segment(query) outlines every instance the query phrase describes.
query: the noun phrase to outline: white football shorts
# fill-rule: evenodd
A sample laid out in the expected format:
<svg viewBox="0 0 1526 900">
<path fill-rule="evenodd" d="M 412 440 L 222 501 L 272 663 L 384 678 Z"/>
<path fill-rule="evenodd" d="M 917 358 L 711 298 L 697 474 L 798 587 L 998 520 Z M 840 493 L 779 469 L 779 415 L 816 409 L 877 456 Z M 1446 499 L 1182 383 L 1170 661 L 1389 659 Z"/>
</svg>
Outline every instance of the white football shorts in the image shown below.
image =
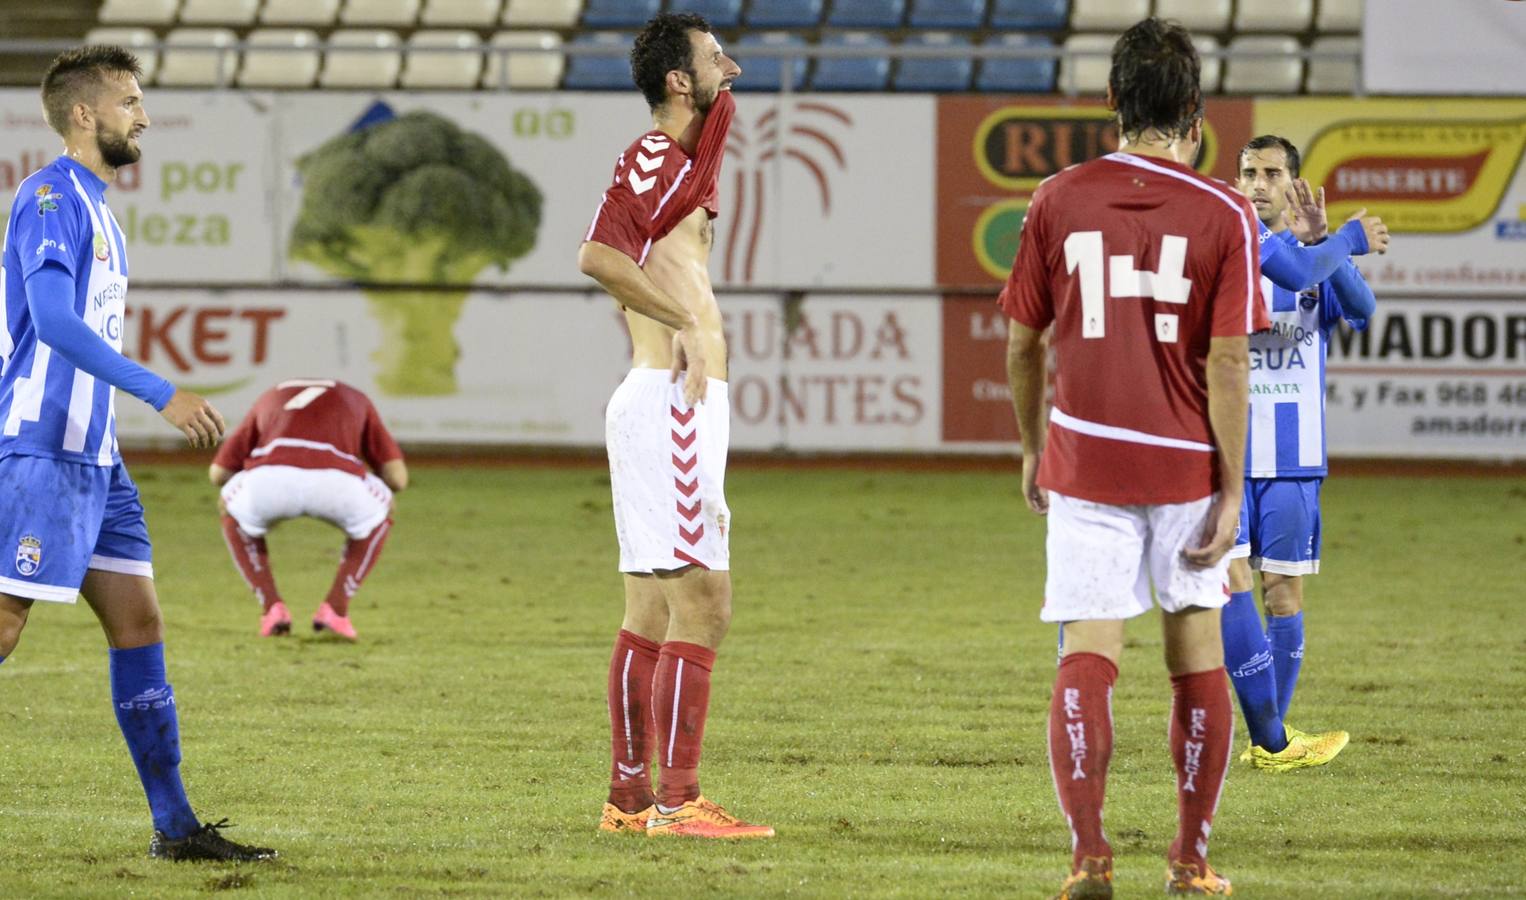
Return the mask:
<svg viewBox="0 0 1526 900">
<path fill-rule="evenodd" d="M 610 399 L 606 413 L 606 439 L 610 466 L 614 516 L 620 552 L 619 571 L 643 575 L 695 565 L 718 571 L 729 570 L 730 513 L 724 497 L 724 478 L 729 440 L 729 390 L 726 382 L 711 378 L 703 402 L 690 409 L 682 399 L 685 374 L 672 384 L 668 370 L 639 368 L 631 370 Z"/>
<path fill-rule="evenodd" d="M 338 469 L 310 469 L 290 466 L 268 465 L 238 472 L 222 487 L 221 494 L 228 512 L 245 533 L 253 537 L 263 536 L 279 521 L 307 516 L 327 521 L 343 529 L 351 539 L 362 540 L 387 518 L 390 512 L 392 492 L 378 476 L 368 473 L 363 478 Z"/>
<path fill-rule="evenodd" d="M 1200 544 L 1213 496 L 1178 504 L 1118 506 L 1068 497 L 1051 491 L 1046 543 L 1047 571 L 1042 621 L 1050 622 L 1127 619 L 1147 612 L 1152 606 L 1151 587 L 1162 610 L 1175 613 L 1189 607 L 1219 608 L 1228 601 L 1228 556 L 1211 568 L 1194 568 L 1181 556 L 1184 548 Z"/>
</svg>

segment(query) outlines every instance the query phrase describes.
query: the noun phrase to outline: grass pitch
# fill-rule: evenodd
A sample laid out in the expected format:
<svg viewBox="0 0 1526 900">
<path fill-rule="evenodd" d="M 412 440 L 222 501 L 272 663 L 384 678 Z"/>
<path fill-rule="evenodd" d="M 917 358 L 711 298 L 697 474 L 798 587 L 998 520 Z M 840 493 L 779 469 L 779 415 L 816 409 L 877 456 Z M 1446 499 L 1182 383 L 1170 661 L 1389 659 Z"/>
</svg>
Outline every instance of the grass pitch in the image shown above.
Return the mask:
<svg viewBox="0 0 1526 900">
<path fill-rule="evenodd" d="M 149 513 L 192 802 L 205 819 L 232 818 L 231 838 L 280 848 L 277 865 L 177 865 L 147 860 L 148 811 L 110 711 L 103 639 L 88 608 L 38 604 L 18 650 L 0 669 L 0 897 L 187 897 L 232 890 L 251 897 L 582 896 L 1039 897 L 1056 888 L 1068 864 L 1068 838 L 1050 783 L 1043 740 L 1056 633 L 1036 620 L 1043 579 L 1043 522 L 1021 507 L 1015 473 L 736 468 L 730 476 L 736 620 L 716 666 L 703 775 L 707 795 L 779 830 L 775 841 L 722 845 L 600 835 L 593 830 L 608 775 L 605 670 L 621 607 L 607 477 L 598 467 L 471 467 L 419 469 L 381 562 L 352 609 L 362 640 L 354 646 L 311 636 L 258 640 L 256 609 L 222 544 L 201 466 L 135 466 Z M 1302 729 L 1349 728 L 1353 743 L 1329 768 L 1270 776 L 1235 764 L 1216 820 L 1212 858 L 1244 898 L 1498 896 L 1526 893 L 1526 607 L 1526 491 L 1518 480 L 1336 477 L 1325 488 L 1325 571 L 1307 584 L 1308 654 L 1291 721 Z M 1116 740 L 1107 819 L 1122 897 L 1158 894 L 1175 816 L 1158 616 L 1133 621 L 1115 701 Z M 299 521 L 274 532 L 271 550 L 283 593 L 302 626 L 328 586 L 341 536 L 324 525 Z"/>
</svg>

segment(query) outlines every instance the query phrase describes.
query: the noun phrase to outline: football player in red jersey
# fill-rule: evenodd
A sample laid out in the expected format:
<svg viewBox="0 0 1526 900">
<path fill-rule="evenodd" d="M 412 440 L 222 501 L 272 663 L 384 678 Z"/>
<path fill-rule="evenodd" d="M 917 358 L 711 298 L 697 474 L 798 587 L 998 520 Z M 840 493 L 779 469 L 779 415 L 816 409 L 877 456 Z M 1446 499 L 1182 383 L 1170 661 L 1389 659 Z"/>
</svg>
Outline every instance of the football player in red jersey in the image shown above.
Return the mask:
<svg viewBox="0 0 1526 900">
<path fill-rule="evenodd" d="M 729 626 L 731 606 L 728 541 L 730 520 L 723 484 L 729 437 L 727 360 L 722 320 L 708 274 L 720 166 L 735 105 L 729 87 L 742 71 L 724 52 L 702 16 L 670 13 L 654 16 L 637 36 L 631 54 L 632 75 L 652 111 L 653 126 L 622 152 L 577 256 L 580 270 L 598 282 L 624 311 L 632 343 L 632 368 L 611 399 L 606 412 L 606 436 L 626 607 L 609 669 L 608 702 L 612 734 L 611 784 L 599 826 L 606 831 L 707 838 L 770 837 L 774 829 L 740 821 L 700 793 L 698 770 L 715 653 Z M 655 751 L 661 774 L 655 793 L 649 767 Z"/>
<path fill-rule="evenodd" d="M 1179 829 L 1168 854 L 1167 893 L 1228 894 L 1231 885 L 1207 865 L 1208 836 L 1230 756 L 1232 713 L 1219 630 L 1220 609 L 1227 600 L 1227 553 L 1234 541 L 1242 495 L 1248 395 L 1248 334 L 1268 326 L 1260 296 L 1255 217 L 1249 203 L 1225 183 L 1199 175 L 1191 166 L 1201 141 L 1203 107 L 1197 53 L 1183 28 L 1151 17 L 1128 29 L 1114 45 L 1107 95 L 1120 127 L 1120 151 L 1064 170 L 1042 183 L 1031 200 L 1014 268 L 998 302 L 1010 317 L 1008 367 L 1023 449 L 1023 493 L 1030 508 L 1049 519 L 1043 621 L 1063 623 L 1063 652 L 1050 704 L 1049 747 L 1054 785 L 1072 832 L 1073 860 L 1061 897 L 1112 897 L 1112 851 L 1101 827 L 1104 789 L 1112 746 L 1111 696 L 1123 643 L 1125 620 L 1148 611 L 1154 598 L 1162 608 L 1166 663 L 1174 692 L 1169 739 L 1177 774 Z M 1053 406 L 1044 429 L 1045 350 L 1041 335 L 1049 328 L 1056 361 Z"/>
<path fill-rule="evenodd" d="M 314 631 L 328 630 L 354 642 L 358 637 L 348 615 L 350 601 L 376 563 L 392 525 L 393 493 L 407 488 L 409 474 L 401 451 L 365 394 L 341 382 L 324 379 L 296 379 L 281 383 L 261 394 L 247 416 L 222 445 L 208 473 L 213 484 L 219 486 L 223 533 L 234 562 L 262 605 L 261 636 L 286 635 L 291 629 L 291 616 L 276 587 L 265 539 L 266 531 L 283 520 L 307 516 L 326 521 L 345 531 L 348 539 L 335 580 L 312 620 Z"/>
</svg>

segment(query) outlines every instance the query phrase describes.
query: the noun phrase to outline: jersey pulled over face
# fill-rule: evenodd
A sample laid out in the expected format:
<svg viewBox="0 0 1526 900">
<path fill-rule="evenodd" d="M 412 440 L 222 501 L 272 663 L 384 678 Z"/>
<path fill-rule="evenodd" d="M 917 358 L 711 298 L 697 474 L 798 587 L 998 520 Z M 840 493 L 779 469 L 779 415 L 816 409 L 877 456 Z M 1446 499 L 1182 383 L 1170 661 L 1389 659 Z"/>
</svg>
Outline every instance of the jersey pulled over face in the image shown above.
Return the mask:
<svg viewBox="0 0 1526 900">
<path fill-rule="evenodd" d="M 281 465 L 309 469 L 335 469 L 359 476 L 366 474 L 368 464 L 373 471 L 403 455 L 371 401 L 360 391 L 341 382 L 323 379 L 296 379 L 279 384 L 261 394 L 244 420 L 230 433 L 213 460 L 216 465 L 234 472 L 266 465 Z"/>
<path fill-rule="evenodd" d="M 1267 327 L 1266 311 L 1259 301 L 1259 270 L 1254 219 L 1248 203 L 1227 185 L 1171 161 L 1116 153 L 1065 170 L 1040 184 L 1029 207 L 1017 259 L 998 302 L 1010 317 L 1037 331 L 1054 324 L 1051 341 L 1056 357 L 1054 400 L 1039 475 L 1039 485 L 1069 496 L 1116 505 L 1179 503 L 1205 497 L 1215 489 L 1216 459 L 1207 406 L 1206 361 L 1211 338 L 1244 336 Z"/>
<path fill-rule="evenodd" d="M 28 306 L 25 280 L 46 265 L 59 267 L 75 279 L 74 297 L 45 298 L 42 302 L 71 303 L 72 312 L 114 350 L 122 349 L 128 274 L 125 236 L 105 202 L 106 183 L 84 166 L 63 156 L 21 182 L 9 220 L 0 275 L 4 296 L 3 318 L 0 322 L 0 451 L 106 466 L 120 460 L 115 433 L 114 387 L 79 369 L 39 339 Z"/>
</svg>

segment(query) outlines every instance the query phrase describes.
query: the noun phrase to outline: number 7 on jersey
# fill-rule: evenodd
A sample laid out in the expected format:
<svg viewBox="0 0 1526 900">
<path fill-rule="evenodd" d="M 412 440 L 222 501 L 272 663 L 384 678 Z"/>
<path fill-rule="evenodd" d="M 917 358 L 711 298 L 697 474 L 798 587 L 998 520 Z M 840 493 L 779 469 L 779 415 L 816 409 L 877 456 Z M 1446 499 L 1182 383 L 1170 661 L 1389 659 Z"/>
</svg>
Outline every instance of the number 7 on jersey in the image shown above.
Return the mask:
<svg viewBox="0 0 1526 900">
<path fill-rule="evenodd" d="M 1157 271 L 1139 271 L 1132 255 L 1114 255 L 1108 258 L 1108 270 L 1104 273 L 1103 235 L 1099 230 L 1069 233 L 1063 245 L 1068 273 L 1079 273 L 1082 307 L 1082 338 L 1105 337 L 1106 309 L 1105 296 L 1116 298 L 1147 298 L 1175 304 L 1187 304 L 1191 289 L 1191 281 L 1184 277 L 1187 238 L 1175 235 L 1163 235 Z M 1155 335 L 1163 343 L 1176 343 L 1178 331 L 1178 315 L 1159 313 L 1155 315 Z"/>
</svg>

